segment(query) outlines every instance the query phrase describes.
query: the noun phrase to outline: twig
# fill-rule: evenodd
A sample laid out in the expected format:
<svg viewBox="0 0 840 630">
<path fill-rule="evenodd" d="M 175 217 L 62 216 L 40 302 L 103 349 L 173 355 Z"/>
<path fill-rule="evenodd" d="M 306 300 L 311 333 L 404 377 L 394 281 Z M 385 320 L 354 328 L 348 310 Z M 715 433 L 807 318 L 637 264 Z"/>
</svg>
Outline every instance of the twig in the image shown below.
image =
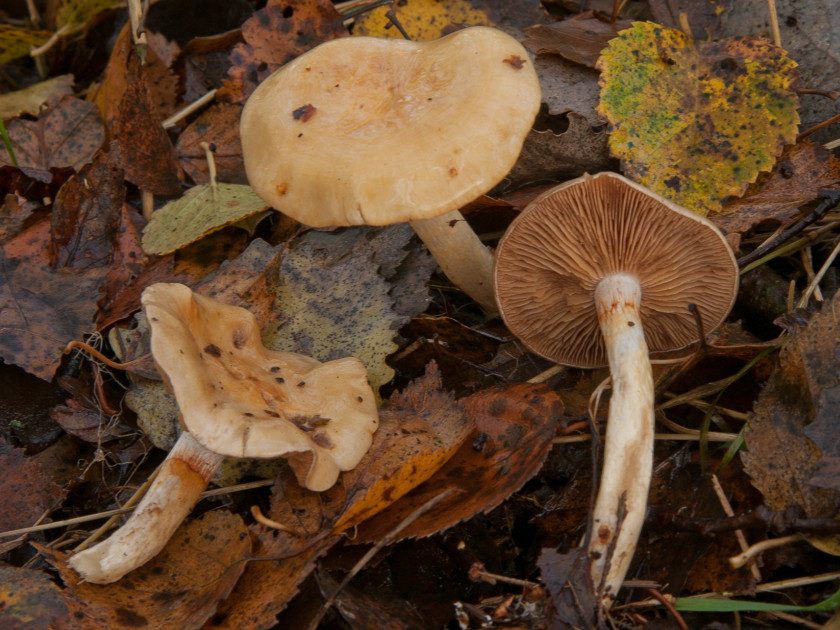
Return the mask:
<svg viewBox="0 0 840 630">
<path fill-rule="evenodd" d="M 133 511 L 134 507 L 124 507 L 88 515 L 19 529 L 0 532 L 0 538 L 4 538 L 33 533 L 46 530 L 72 526 L 113 516 L 126 514 Z M 201 494 L 202 499 L 223 494 L 228 494 L 273 485 L 274 480 L 260 480 L 207 491 Z"/>
<path fill-rule="evenodd" d="M 674 618 L 681 630 L 689 630 L 689 628 L 685 621 L 680 614 L 675 608 L 671 600 L 660 592 L 659 590 L 652 588 L 646 588 L 643 590 L 660 602 L 669 612 Z"/>
<path fill-rule="evenodd" d="M 175 126 L 180 121 L 213 100 L 218 90 L 214 88 L 199 98 L 164 120 L 161 124 L 165 130 Z"/>
<path fill-rule="evenodd" d="M 738 259 L 738 266 L 742 268 L 742 274 L 746 265 L 760 258 L 805 229 L 805 228 L 823 218 L 827 212 L 833 208 L 840 200 L 840 189 L 824 189 L 819 191 L 820 195 L 823 199 L 822 203 L 806 217 L 789 228 L 763 244 L 748 254 Z"/>
<path fill-rule="evenodd" d="M 735 514 L 723 489 L 716 474 L 712 474 L 711 479 L 713 488 L 727 516 L 733 517 Z M 742 551 L 746 551 L 749 547 L 743 530 L 737 529 L 735 533 L 737 540 Z M 750 570 L 756 582 L 760 582 L 762 577 L 757 565 L 754 561 L 750 561 Z"/>
<path fill-rule="evenodd" d="M 767 0 L 772 33 L 774 44 L 779 47 L 781 47 L 781 41 L 777 10 L 775 4 L 775 0 Z"/>
<path fill-rule="evenodd" d="M 818 286 L 828 269 L 832 264 L 840 252 L 840 239 L 838 242 L 811 283 L 803 294 L 798 305 L 800 309 L 805 307 L 812 294 Z"/>
</svg>

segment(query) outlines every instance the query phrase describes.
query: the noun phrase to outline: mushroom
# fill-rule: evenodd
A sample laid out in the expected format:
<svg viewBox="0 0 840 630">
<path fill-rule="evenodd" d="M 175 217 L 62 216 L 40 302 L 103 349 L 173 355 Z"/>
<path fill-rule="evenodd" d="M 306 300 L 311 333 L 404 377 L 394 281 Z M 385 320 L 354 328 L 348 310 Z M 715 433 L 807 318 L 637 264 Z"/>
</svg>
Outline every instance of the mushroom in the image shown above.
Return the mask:
<svg viewBox="0 0 840 630">
<path fill-rule="evenodd" d="M 278 69 L 252 93 L 243 111 L 239 128 L 247 177 L 254 191 L 274 208 L 309 226 L 386 225 L 408 220 L 452 282 L 490 312 L 497 310 L 492 293 L 492 256 L 457 210 L 494 187 L 513 166 L 540 107 L 540 84 L 527 52 L 515 39 L 501 31 L 486 27 L 469 27 L 429 43 L 368 37 L 341 38 L 323 43 Z"/>
<path fill-rule="evenodd" d="M 649 353 L 682 348 L 698 340 L 698 328 L 690 305 L 695 305 L 707 327 L 716 328 L 728 314 L 737 293 L 738 273 L 735 259 L 723 236 L 710 221 L 659 196 L 618 174 L 606 172 L 565 182 L 536 198 L 512 223 L 496 249 L 495 286 L 501 315 L 509 329 L 532 351 L 555 362 L 584 369 L 609 365 L 613 385 L 604 448 L 602 478 L 593 514 L 593 531 L 589 545 L 592 579 L 605 607 L 609 607 L 627 573 L 643 523 L 652 469 L 654 425 L 654 390 Z"/>
<path fill-rule="evenodd" d="M 197 501 L 224 457 L 286 458 L 300 483 L 310 490 L 323 491 L 334 485 L 340 472 L 354 468 L 369 448 L 379 420 L 376 402 L 364 365 L 356 358 L 344 358 L 324 363 L 300 354 L 267 350 L 261 342 L 255 318 L 249 311 L 196 294 L 184 285 L 159 283 L 144 289 L 141 302 L 151 329 L 151 350 L 160 374 L 177 399 L 185 429 L 168 455 L 152 485 L 129 520 L 107 540 L 73 556 L 69 563 L 87 582 L 111 583 L 151 559 L 160 551 Z"/>
</svg>

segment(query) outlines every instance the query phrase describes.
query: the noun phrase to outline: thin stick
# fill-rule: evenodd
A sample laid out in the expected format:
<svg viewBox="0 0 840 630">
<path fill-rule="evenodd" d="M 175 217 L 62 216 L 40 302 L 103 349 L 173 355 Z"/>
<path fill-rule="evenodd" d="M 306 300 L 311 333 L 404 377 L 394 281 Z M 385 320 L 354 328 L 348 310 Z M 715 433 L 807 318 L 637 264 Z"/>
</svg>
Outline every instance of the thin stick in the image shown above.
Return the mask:
<svg viewBox="0 0 840 630">
<path fill-rule="evenodd" d="M 177 123 L 213 100 L 218 90 L 215 87 L 193 102 L 166 119 L 161 123 L 164 129 L 168 129 L 175 126 Z"/>
<path fill-rule="evenodd" d="M 669 612 L 674 618 L 681 630 L 689 630 L 689 628 L 685 621 L 680 614 L 675 608 L 672 601 L 661 593 L 658 589 L 650 588 L 646 588 L 645 591 L 650 595 L 661 603 Z"/>
<path fill-rule="evenodd" d="M 565 366 L 557 364 L 551 367 L 532 378 L 526 382 L 534 384 L 542 383 L 546 381 L 550 378 L 556 375 L 561 373 L 568 368 Z"/>
<path fill-rule="evenodd" d="M 120 363 L 113 361 L 91 346 L 83 342 L 74 340 L 68 343 L 63 352 L 66 354 L 75 349 L 83 350 L 107 366 L 119 370 L 124 371 L 148 357 L 148 354 L 142 356 L 125 363 Z"/>
<path fill-rule="evenodd" d="M 15 530 L 0 532 L 0 538 L 11 537 L 64 527 L 69 527 L 105 518 L 126 514 L 133 511 L 135 507 L 124 507 L 79 517 L 32 526 Z M 202 499 L 215 496 L 249 490 L 273 485 L 274 480 L 260 480 L 206 491 L 201 494 Z"/>
<path fill-rule="evenodd" d="M 458 490 L 454 487 L 450 487 L 426 502 L 410 514 L 395 528 L 381 539 L 356 563 L 344 579 L 327 599 L 315 617 L 310 623 L 309 630 L 315 630 L 326 613 L 333 605 L 338 595 L 346 586 L 368 563 L 380 550 L 386 546 L 402 531 L 422 515 L 426 513 L 441 501 Z"/>
<path fill-rule="evenodd" d="M 804 308 L 807 304 L 812 294 L 818 286 L 828 269 L 840 252 L 840 239 L 809 286 L 802 296 L 799 303 L 799 308 Z"/>
<path fill-rule="evenodd" d="M 712 474 L 711 479 L 714 490 L 727 516 L 733 517 L 735 514 L 727 497 L 722 487 L 716 474 Z M 743 530 L 737 529 L 735 533 L 737 540 L 742 551 L 746 551 L 749 547 Z M 749 562 L 751 572 L 756 582 L 760 582 L 762 578 L 761 574 L 754 560 Z"/>
<path fill-rule="evenodd" d="M 781 41 L 778 18 L 775 2 L 775 0 L 767 0 L 770 20 L 773 37 L 774 45 L 781 47 Z"/>
<path fill-rule="evenodd" d="M 293 529 L 264 515 L 258 505 L 253 505 L 250 509 L 252 515 L 256 521 L 266 527 L 289 533 L 295 536 L 301 535 Z"/>
<path fill-rule="evenodd" d="M 678 433 L 655 433 L 653 439 L 663 441 L 700 441 L 704 436 Z M 591 434 L 587 433 L 569 436 L 560 436 L 553 438 L 552 444 L 563 444 L 585 442 L 591 440 Z M 737 434 L 714 432 L 707 432 L 704 438 L 710 442 L 731 442 L 737 439 Z M 599 439 L 603 439 L 601 435 Z"/>
<path fill-rule="evenodd" d="M 215 200 L 218 194 L 218 185 L 216 179 L 217 175 L 213 149 L 209 143 L 203 141 L 198 144 L 205 151 L 205 155 L 208 166 L 209 181 L 213 198 Z"/>
<path fill-rule="evenodd" d="M 786 545 L 804 539 L 800 533 L 762 541 L 751 546 L 746 550 L 740 554 L 729 558 L 730 565 L 734 568 L 739 568 L 743 566 L 751 559 L 767 550 L 777 547 Z"/>
</svg>

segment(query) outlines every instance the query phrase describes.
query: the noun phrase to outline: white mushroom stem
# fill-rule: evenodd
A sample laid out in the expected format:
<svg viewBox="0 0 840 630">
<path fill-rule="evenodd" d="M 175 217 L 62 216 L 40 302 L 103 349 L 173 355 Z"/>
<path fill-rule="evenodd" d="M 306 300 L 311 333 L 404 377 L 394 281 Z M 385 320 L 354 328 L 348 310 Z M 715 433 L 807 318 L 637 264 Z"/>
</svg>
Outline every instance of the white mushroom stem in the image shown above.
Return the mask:
<svg viewBox="0 0 840 630">
<path fill-rule="evenodd" d="M 188 432 L 183 432 L 163 463 L 157 477 L 129 519 L 108 539 L 71 557 L 68 564 L 88 582 L 106 584 L 118 580 L 133 569 L 140 567 L 159 553 L 195 505 L 224 458 L 200 445 Z"/>
<path fill-rule="evenodd" d="M 593 516 L 593 531 L 589 546 L 591 572 L 596 589 L 601 595 L 605 607 L 609 607 L 621 585 L 633 556 L 644 519 L 652 470 L 654 431 L 653 381 L 648 349 L 644 336 L 640 315 L 641 288 L 637 279 L 630 274 L 616 273 L 601 280 L 595 291 L 596 308 L 611 371 L 612 389 L 604 447 L 602 476 Z"/>
<path fill-rule="evenodd" d="M 425 244 L 447 277 L 460 289 L 474 300 L 490 315 L 498 312 L 493 289 L 493 254 L 480 240 L 459 211 L 455 210 L 437 217 L 409 222 L 419 237 Z"/>
</svg>

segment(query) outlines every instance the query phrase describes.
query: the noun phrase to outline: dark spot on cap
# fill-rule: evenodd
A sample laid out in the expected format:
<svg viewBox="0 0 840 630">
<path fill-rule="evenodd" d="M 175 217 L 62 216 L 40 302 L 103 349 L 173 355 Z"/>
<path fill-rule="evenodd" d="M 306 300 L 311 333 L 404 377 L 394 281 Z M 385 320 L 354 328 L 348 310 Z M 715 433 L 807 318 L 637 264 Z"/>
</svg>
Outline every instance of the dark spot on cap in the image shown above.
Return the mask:
<svg viewBox="0 0 840 630">
<path fill-rule="evenodd" d="M 304 123 L 308 122 L 315 114 L 317 110 L 317 108 L 311 104 L 307 104 L 300 107 L 293 111 L 292 115 L 294 119 Z"/>
<path fill-rule="evenodd" d="M 204 348 L 204 352 L 211 356 L 216 357 L 220 357 L 222 354 L 221 350 L 217 346 L 213 344 L 209 344 Z"/>
</svg>

